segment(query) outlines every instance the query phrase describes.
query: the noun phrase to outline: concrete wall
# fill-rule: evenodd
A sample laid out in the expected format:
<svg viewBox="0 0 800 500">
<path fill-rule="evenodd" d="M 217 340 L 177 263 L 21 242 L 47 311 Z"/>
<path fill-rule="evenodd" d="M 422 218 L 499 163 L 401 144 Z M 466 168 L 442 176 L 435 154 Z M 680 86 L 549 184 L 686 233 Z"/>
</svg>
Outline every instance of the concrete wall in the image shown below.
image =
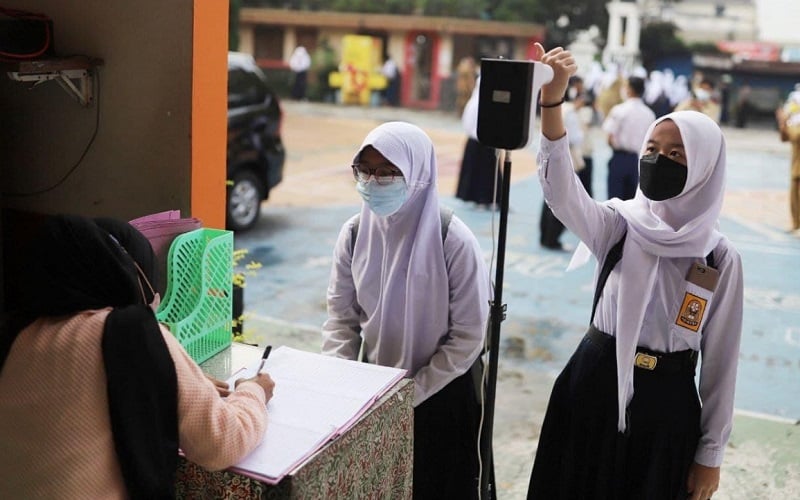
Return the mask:
<svg viewBox="0 0 800 500">
<path fill-rule="evenodd" d="M 49 213 L 63 212 L 131 218 L 158 210 L 180 209 L 187 215 L 191 210 L 193 0 L 142 0 L 135 2 L 120 0 L 82 0 L 78 9 L 76 3 L 57 0 L 4 1 L 5 7 L 43 12 L 54 20 L 55 49 L 59 55 L 77 54 L 103 58 L 94 105 L 83 107 L 54 81 L 43 83 L 31 89 L 29 83 L 15 82 L 0 74 L 0 174 L 3 206 Z M 46 193 L 29 196 L 14 195 L 51 188 L 69 173 L 62 183 Z M 84 160 L 78 161 L 88 145 Z"/>
<path fill-rule="evenodd" d="M 184 216 L 200 217 L 206 227 L 224 228 L 225 212 L 228 3 L 205 0 L 142 0 L 135 2 L 120 0 L 7 0 L 2 6 L 44 13 L 53 20 L 56 56 L 83 55 L 102 59 L 92 105 L 84 107 L 53 80 L 35 86 L 6 78 L 6 66 L 0 72 L 0 208 L 4 209 L 0 224 L 0 301 L 3 313 L 13 270 L 33 223 L 26 213 L 67 213 L 128 219 L 163 210 L 180 209 Z"/>
</svg>

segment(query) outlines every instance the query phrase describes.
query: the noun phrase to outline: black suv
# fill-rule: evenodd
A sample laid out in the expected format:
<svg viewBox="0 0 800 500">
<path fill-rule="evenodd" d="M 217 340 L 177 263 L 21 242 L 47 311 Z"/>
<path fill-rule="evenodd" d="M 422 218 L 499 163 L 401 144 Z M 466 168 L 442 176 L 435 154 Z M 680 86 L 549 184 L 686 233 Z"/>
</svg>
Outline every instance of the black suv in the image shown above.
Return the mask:
<svg viewBox="0 0 800 500">
<path fill-rule="evenodd" d="M 258 220 L 261 202 L 267 199 L 272 188 L 282 181 L 285 153 L 280 134 L 281 130 L 282 112 L 278 99 L 267 84 L 265 76 L 251 55 L 237 52 L 228 52 L 228 125 L 227 148 L 227 177 L 228 183 L 226 207 L 226 225 L 228 229 L 238 231 L 250 229 Z"/>
</svg>

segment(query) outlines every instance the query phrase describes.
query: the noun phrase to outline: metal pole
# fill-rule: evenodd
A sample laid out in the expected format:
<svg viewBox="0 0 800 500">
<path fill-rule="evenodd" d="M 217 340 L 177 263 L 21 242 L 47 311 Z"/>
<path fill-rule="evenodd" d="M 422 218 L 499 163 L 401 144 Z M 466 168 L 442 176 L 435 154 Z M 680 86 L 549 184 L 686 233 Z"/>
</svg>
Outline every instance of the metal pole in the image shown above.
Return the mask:
<svg viewBox="0 0 800 500">
<path fill-rule="evenodd" d="M 511 159 L 509 150 L 505 150 L 500 205 L 500 219 L 499 226 L 497 259 L 494 288 L 494 296 L 490 310 L 488 351 L 489 355 L 488 372 L 485 389 L 484 412 L 484 420 L 480 438 L 480 451 L 482 467 L 481 482 L 481 500 L 491 500 L 496 498 L 496 488 L 494 484 L 490 486 L 489 481 L 491 475 L 494 482 L 493 471 L 492 436 L 495 400 L 495 393 L 499 352 L 500 323 L 506 318 L 506 306 L 502 301 L 504 263 L 511 174 Z"/>
</svg>

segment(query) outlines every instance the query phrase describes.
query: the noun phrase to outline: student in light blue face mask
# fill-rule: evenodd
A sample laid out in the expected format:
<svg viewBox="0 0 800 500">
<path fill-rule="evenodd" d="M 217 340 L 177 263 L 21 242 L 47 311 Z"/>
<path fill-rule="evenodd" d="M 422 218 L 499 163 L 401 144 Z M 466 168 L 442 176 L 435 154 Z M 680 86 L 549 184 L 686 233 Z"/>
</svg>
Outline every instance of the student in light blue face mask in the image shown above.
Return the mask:
<svg viewBox="0 0 800 500">
<path fill-rule="evenodd" d="M 356 188 L 359 194 L 375 215 L 382 216 L 387 216 L 397 211 L 407 199 L 408 187 L 401 170 L 388 161 L 385 157 L 372 146 L 366 146 L 359 155 L 359 159 L 352 166 L 354 176 L 356 180 Z"/>
<path fill-rule="evenodd" d="M 328 318 L 322 328 L 322 353 L 335 356 L 405 369 L 414 382 L 414 498 L 475 498 L 478 490 L 478 428 L 481 404 L 477 399 L 471 369 L 480 366 L 480 353 L 483 345 L 491 291 L 489 275 L 476 237 L 458 217 L 440 209 L 436 181 L 436 157 L 431 139 L 419 127 L 403 122 L 388 122 L 370 132 L 351 161 L 356 190 L 363 199 L 361 211 L 342 225 L 335 248 L 327 296 Z"/>
</svg>

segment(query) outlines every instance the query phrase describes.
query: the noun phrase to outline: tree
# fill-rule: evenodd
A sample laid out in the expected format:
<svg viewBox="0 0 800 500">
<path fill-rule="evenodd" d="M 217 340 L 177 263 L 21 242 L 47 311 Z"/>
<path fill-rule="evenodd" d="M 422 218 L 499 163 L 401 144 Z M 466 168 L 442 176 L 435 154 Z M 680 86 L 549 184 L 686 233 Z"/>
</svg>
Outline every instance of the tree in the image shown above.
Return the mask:
<svg viewBox="0 0 800 500">
<path fill-rule="evenodd" d="M 605 2 L 581 0 L 495 0 L 490 8 L 493 19 L 504 21 L 523 21 L 543 24 L 547 29 L 544 43 L 547 48 L 558 46 L 566 46 L 574 40 L 578 32 L 595 25 L 604 35 L 607 29 L 608 17 Z"/>
<path fill-rule="evenodd" d="M 672 22 L 655 22 L 645 25 L 642 29 L 640 35 L 640 52 L 643 66 L 649 72 L 654 68 L 657 61 L 662 58 L 680 56 L 688 56 L 689 50 L 681 39 L 676 36 L 677 27 Z"/>
<path fill-rule="evenodd" d="M 239 12 L 241 5 L 241 0 L 230 0 L 229 7 L 229 36 L 228 51 L 237 51 L 239 47 Z"/>
</svg>

